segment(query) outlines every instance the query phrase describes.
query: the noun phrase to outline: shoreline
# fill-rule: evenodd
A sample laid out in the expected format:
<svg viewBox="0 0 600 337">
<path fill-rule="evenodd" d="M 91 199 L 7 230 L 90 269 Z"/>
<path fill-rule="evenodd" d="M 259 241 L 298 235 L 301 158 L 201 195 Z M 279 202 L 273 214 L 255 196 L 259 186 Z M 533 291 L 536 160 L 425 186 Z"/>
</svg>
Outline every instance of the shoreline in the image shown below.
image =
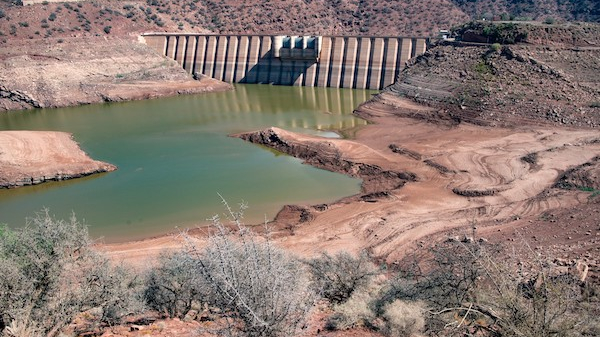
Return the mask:
<svg viewBox="0 0 600 337">
<path fill-rule="evenodd" d="M 553 127 L 503 128 L 485 127 L 468 124 L 445 125 L 404 117 L 406 112 L 415 115 L 426 113 L 432 109 L 383 92 L 359 107 L 355 113 L 370 123 L 356 131 L 354 139 L 334 139 L 305 135 L 274 128 L 235 136 L 275 149 L 302 159 L 304 163 L 356 177 L 367 178 L 362 193 L 344 198 L 332 203 L 315 205 L 285 205 L 270 224 L 277 244 L 301 256 L 312 256 L 323 251 L 334 252 L 341 250 L 355 252 L 366 250 L 382 261 L 394 263 L 419 246 L 458 235 L 467 235 L 472 232 L 473 223 L 482 228 L 510 222 L 506 228 L 519 229 L 518 220 L 534 219 L 547 210 L 583 205 L 587 202 L 581 192 L 569 192 L 553 187 L 560 174 L 570 168 L 587 165 L 600 155 L 600 143 L 596 131 Z M 165 248 L 172 249 L 178 245 L 167 239 L 173 234 L 145 240 L 98 246 L 113 258 L 138 263 Z M 537 154 L 536 164 L 520 159 L 533 151 Z M 204 236 L 193 230 L 192 236 L 201 242 Z"/>
<path fill-rule="evenodd" d="M 94 160 L 87 155 L 79 146 L 70 133 L 54 131 L 0 131 L 0 170 L 2 174 L 0 178 L 0 189 L 9 189 L 32 185 L 41 184 L 48 181 L 59 181 L 79 178 L 95 174 L 114 171 L 118 168 L 111 164 Z"/>
<path fill-rule="evenodd" d="M 124 38 L 111 38 L 90 37 L 84 38 L 61 39 L 60 44 L 47 40 L 25 40 L 18 44 L 0 50 L 0 113 L 16 110 L 63 107 L 112 102 L 128 101 L 173 96 L 181 94 L 193 94 L 224 91 L 234 88 L 230 84 L 205 77 L 196 80 L 174 61 L 160 55 L 150 48 L 132 37 Z"/>
</svg>

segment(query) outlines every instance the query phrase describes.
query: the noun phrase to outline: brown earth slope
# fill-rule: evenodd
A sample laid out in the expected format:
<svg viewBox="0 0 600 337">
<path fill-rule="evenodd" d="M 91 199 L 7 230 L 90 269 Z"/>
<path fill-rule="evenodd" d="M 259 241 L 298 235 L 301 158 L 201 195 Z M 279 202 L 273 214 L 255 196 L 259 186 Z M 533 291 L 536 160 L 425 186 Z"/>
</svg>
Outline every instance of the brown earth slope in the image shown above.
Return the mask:
<svg viewBox="0 0 600 337">
<path fill-rule="evenodd" d="M 174 62 L 162 57 L 146 46 L 131 39 L 119 39 L 90 38 L 86 39 L 66 39 L 61 42 L 57 40 L 26 40 L 5 49 L 0 49 L 0 110 L 55 107 L 114 101 L 142 99 L 186 93 L 197 93 L 231 89 L 230 85 L 208 78 L 195 80 Z"/>
<path fill-rule="evenodd" d="M 553 37 L 554 45 L 542 44 L 541 32 L 532 32 L 530 43 L 506 46 L 496 50 L 487 45 L 457 44 L 441 44 L 430 49 L 426 54 L 411 61 L 410 66 L 401 73 L 398 81 L 358 109 L 357 114 L 373 123 L 355 133 L 355 139 L 326 140 L 291 133 L 273 128 L 243 135 L 239 137 L 297 156 L 312 165 L 361 177 L 365 182 L 363 193 L 334 204 L 285 208 L 275 221 L 282 230 L 282 244 L 299 253 L 311 255 L 323 250 L 366 249 L 390 263 L 398 261 L 411 251 L 449 237 L 473 235 L 473 228 L 486 239 L 506 244 L 511 251 L 517 248 L 548 251 L 551 256 L 561 257 L 564 265 L 577 259 L 589 264 L 594 279 L 598 276 L 600 259 L 599 195 L 600 157 L 600 104 L 600 61 L 598 48 L 581 48 L 580 43 L 597 42 L 597 34 L 574 39 L 570 28 Z M 367 166 L 389 173 L 376 185 L 367 170 L 355 169 Z M 406 178 L 400 183 L 390 184 L 389 171 Z"/>
<path fill-rule="evenodd" d="M 11 39 L 82 37 L 98 35 L 107 36 L 119 36 L 146 31 L 236 33 L 240 34 L 265 33 L 309 34 L 436 36 L 439 31 L 469 20 L 496 17 L 530 19 L 542 21 L 550 17 L 557 21 L 574 20 L 599 22 L 600 16 L 598 1 L 589 0 L 567 0 L 558 2 L 553 0 L 480 0 L 476 1 L 456 0 L 396 0 L 382 1 L 366 0 L 358 1 L 340 0 L 336 1 L 312 0 L 287 1 L 281 0 L 266 1 L 212 0 L 203 1 L 189 0 L 176 1 L 164 0 L 130 1 L 103 0 L 83 1 L 75 3 L 60 3 L 38 4 L 24 7 L 12 5 L 10 1 L 0 1 L 0 44 Z"/>
<path fill-rule="evenodd" d="M 431 115 L 419 117 L 434 120 L 442 119 L 452 123 L 463 121 L 482 125 L 511 126 L 524 124 L 587 127 L 600 128 L 600 25 L 572 25 L 553 28 L 525 25 L 521 28 L 530 31 L 525 44 L 496 46 L 447 42 L 442 42 L 422 55 L 410 61 L 408 67 L 400 75 L 396 82 L 385 91 L 435 108 Z"/>
</svg>

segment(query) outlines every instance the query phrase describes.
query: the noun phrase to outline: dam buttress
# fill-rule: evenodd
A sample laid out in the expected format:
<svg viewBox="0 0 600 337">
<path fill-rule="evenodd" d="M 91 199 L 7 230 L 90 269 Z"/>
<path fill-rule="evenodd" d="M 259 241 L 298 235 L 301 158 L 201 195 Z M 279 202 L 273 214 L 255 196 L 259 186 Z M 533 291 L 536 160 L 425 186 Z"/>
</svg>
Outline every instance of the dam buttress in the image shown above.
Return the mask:
<svg viewBox="0 0 600 337">
<path fill-rule="evenodd" d="M 429 41 L 427 38 L 398 37 L 316 36 L 248 35 L 223 35 L 148 33 L 140 37 L 144 42 L 161 54 L 177 61 L 187 72 L 196 76 L 203 75 L 231 83 L 258 83 L 297 86 L 306 86 L 365 89 L 381 89 L 393 83 L 407 60 L 425 52 Z"/>
</svg>

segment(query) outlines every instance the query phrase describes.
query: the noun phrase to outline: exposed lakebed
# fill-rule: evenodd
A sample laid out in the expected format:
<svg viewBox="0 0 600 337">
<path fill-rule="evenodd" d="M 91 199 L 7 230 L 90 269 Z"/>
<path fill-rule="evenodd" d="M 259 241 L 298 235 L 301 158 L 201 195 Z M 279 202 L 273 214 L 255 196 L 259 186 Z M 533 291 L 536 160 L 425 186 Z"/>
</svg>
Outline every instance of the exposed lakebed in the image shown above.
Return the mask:
<svg viewBox="0 0 600 337">
<path fill-rule="evenodd" d="M 72 132 L 75 139 L 92 158 L 117 165 L 119 169 L 114 172 L 70 181 L 45 183 L 41 185 L 0 191 L 0 222 L 15 227 L 24 225 L 26 218 L 46 207 L 59 218 L 66 218 L 73 212 L 88 224 L 93 237 L 105 237 L 107 241 L 120 241 L 146 237 L 182 228 L 207 224 L 205 219 L 223 211 L 218 192 L 234 206 L 244 199 L 251 206 L 246 212 L 246 222 L 253 223 L 272 218 L 284 204 L 329 202 L 360 192 L 360 181 L 343 175 L 316 169 L 288 156 L 226 136 L 230 134 L 275 126 L 293 131 L 333 136 L 331 130 L 350 129 L 367 123 L 351 115 L 354 108 L 369 98 L 373 91 L 257 85 L 240 85 L 230 92 L 185 96 L 145 101 L 92 105 L 68 108 L 10 112 L 0 116 L 0 130 L 48 130 Z"/>
</svg>

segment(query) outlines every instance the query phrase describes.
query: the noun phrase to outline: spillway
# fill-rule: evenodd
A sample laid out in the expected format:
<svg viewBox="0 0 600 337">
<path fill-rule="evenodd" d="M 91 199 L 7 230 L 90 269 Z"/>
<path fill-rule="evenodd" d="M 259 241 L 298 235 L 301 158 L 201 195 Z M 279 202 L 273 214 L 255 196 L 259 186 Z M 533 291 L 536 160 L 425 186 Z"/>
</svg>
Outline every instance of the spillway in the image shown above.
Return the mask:
<svg viewBox="0 0 600 337">
<path fill-rule="evenodd" d="M 207 76 L 230 83 L 267 83 L 280 85 L 366 89 L 381 89 L 393 83 L 399 72 L 409 59 L 425 52 L 429 42 L 429 38 L 407 37 L 322 36 L 245 35 L 218 35 L 149 33 L 142 36 L 143 41 L 158 52 L 176 61 L 191 74 Z"/>
</svg>

